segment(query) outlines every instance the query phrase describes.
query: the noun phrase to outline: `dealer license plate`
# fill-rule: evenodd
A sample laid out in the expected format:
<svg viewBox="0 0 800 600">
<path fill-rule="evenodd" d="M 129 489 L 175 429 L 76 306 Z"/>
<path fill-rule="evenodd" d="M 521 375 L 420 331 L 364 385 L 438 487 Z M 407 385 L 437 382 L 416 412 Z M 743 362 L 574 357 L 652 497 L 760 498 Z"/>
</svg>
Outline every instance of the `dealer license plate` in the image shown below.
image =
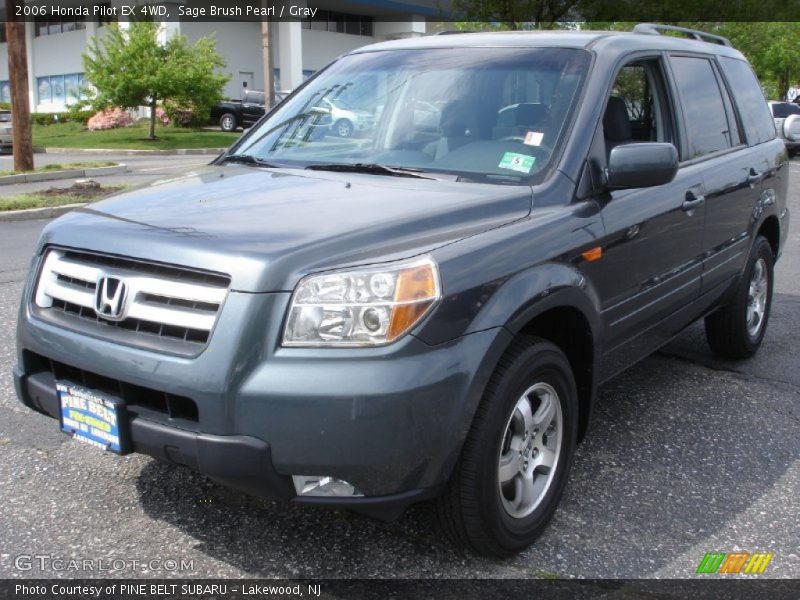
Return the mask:
<svg viewBox="0 0 800 600">
<path fill-rule="evenodd" d="M 61 430 L 73 436 L 76 440 L 120 454 L 127 453 L 127 415 L 123 403 L 119 400 L 103 396 L 92 390 L 64 382 L 56 382 L 61 410 Z"/>
</svg>

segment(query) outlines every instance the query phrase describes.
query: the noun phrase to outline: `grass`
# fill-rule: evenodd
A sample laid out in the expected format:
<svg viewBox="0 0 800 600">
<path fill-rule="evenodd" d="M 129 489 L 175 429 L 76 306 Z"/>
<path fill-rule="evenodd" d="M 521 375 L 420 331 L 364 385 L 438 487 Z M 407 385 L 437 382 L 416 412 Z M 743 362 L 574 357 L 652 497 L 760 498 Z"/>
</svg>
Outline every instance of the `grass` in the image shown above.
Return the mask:
<svg viewBox="0 0 800 600">
<path fill-rule="evenodd" d="M 0 170 L 0 176 L 4 176 L 17 174 L 28 173 L 46 172 L 70 169 L 82 169 L 115 166 L 119 164 L 119 163 L 111 161 L 84 161 L 86 162 L 66 163 L 61 163 L 51 164 L 36 168 L 32 171 L 24 171 Z"/>
<path fill-rule="evenodd" d="M 147 150 L 152 149 L 162 150 L 179 149 L 222 148 L 230 146 L 240 135 L 219 131 L 161 126 L 156 127 L 156 140 L 147 140 L 148 123 L 145 119 L 129 127 L 99 131 L 87 131 L 81 123 L 64 123 L 33 126 L 33 145 L 39 147 L 46 147 Z"/>
<path fill-rule="evenodd" d="M 127 186 L 104 187 L 84 189 L 74 187 L 68 188 L 51 188 L 45 191 L 18 195 L 9 197 L 0 197 L 0 212 L 5 211 L 47 207 L 53 207 L 82 202 L 90 202 L 100 200 L 125 188 Z"/>
</svg>

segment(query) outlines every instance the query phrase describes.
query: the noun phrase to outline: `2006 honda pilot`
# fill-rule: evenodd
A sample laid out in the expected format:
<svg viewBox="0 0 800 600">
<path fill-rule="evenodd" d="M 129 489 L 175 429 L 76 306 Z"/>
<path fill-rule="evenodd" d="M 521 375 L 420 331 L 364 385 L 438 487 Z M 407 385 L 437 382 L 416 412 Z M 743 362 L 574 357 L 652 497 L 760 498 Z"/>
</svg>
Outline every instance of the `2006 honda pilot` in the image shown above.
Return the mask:
<svg viewBox="0 0 800 600">
<path fill-rule="evenodd" d="M 766 333 L 775 264 L 787 234 L 787 157 L 756 78 L 744 58 L 724 39 L 684 29 L 685 38 L 660 34 L 664 27 L 642 24 L 632 33 L 524 33 L 443 35 L 375 44 L 345 55 L 308 81 L 209 166 L 75 211 L 47 226 L 35 253 L 19 316 L 16 386 L 23 403 L 54 418 L 75 438 L 118 453 L 139 452 L 194 469 L 248 492 L 393 518 L 411 503 L 436 496 L 441 525 L 453 539 L 483 553 L 507 556 L 531 544 L 550 520 L 566 483 L 577 442 L 587 427 L 597 386 L 656 349 L 692 322 L 704 317 L 710 347 L 726 357 L 743 358 L 755 353 Z M 324 125 L 324 99 L 371 114 L 369 128 L 345 139 Z"/>
</svg>

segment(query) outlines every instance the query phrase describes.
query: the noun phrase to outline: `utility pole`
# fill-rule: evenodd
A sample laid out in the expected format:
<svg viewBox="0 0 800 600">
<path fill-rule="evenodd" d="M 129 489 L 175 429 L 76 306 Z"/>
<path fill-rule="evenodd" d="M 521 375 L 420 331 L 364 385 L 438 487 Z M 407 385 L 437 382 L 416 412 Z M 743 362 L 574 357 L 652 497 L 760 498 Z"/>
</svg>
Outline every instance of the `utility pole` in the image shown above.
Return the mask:
<svg viewBox="0 0 800 600">
<path fill-rule="evenodd" d="M 12 135 L 14 166 L 14 171 L 29 171 L 34 169 L 28 82 L 26 35 L 26 23 L 16 16 L 16 6 L 24 4 L 24 0 L 6 0 L 5 4 L 9 75 L 12 112 Z"/>
</svg>

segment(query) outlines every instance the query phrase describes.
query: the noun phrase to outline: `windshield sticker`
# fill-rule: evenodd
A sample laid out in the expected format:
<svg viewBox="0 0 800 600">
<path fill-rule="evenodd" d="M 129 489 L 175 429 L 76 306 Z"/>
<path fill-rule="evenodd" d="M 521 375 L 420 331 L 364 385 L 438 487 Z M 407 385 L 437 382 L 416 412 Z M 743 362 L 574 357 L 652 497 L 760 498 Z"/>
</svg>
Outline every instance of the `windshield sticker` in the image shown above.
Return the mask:
<svg viewBox="0 0 800 600">
<path fill-rule="evenodd" d="M 525 155 L 511 152 L 506 152 L 503 156 L 498 166 L 500 168 L 508 169 L 523 173 L 529 174 L 535 163 L 535 157 Z"/>
<path fill-rule="evenodd" d="M 528 131 L 524 139 L 524 144 L 532 146 L 540 146 L 543 139 L 543 133 L 534 131 Z"/>
</svg>

